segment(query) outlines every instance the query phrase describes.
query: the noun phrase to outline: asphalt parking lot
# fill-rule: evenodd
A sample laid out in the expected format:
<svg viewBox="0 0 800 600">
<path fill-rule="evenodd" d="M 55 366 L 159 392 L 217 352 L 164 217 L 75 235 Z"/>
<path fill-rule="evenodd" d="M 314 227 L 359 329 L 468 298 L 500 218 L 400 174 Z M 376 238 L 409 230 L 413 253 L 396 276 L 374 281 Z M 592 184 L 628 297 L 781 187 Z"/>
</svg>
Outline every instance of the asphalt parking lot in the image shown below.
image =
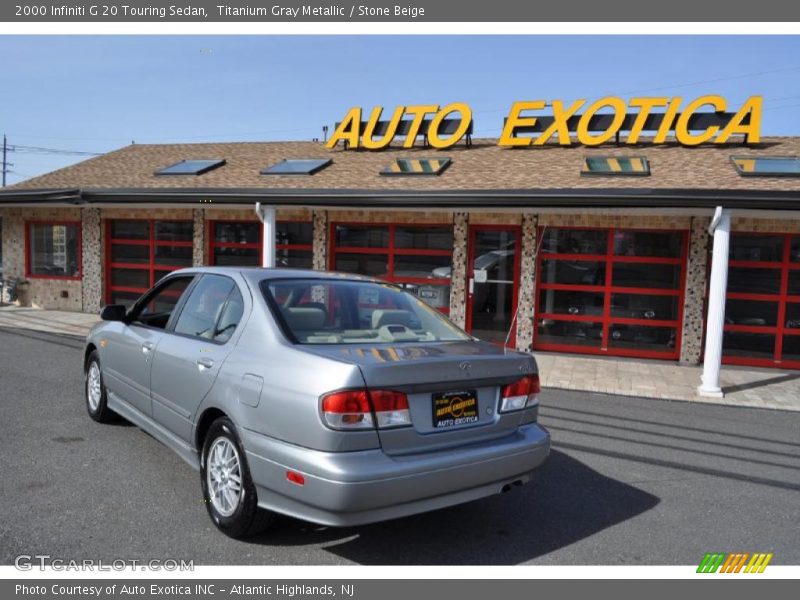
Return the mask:
<svg viewBox="0 0 800 600">
<path fill-rule="evenodd" d="M 198 475 L 173 453 L 139 429 L 128 424 L 100 425 L 87 418 L 82 394 L 81 341 L 71 337 L 4 328 L 0 332 L 0 453 L 2 460 L 0 563 L 10 565 L 18 554 L 44 554 L 63 559 L 192 559 L 197 564 L 679 564 L 697 564 L 708 551 L 774 552 L 773 564 L 800 564 L 800 414 L 554 390 L 544 391 L 541 421 L 553 433 L 553 452 L 531 484 L 500 496 L 431 513 L 375 525 L 344 529 L 323 528 L 284 517 L 267 533 L 243 543 L 226 538 L 211 525 L 202 502 Z"/>
</svg>

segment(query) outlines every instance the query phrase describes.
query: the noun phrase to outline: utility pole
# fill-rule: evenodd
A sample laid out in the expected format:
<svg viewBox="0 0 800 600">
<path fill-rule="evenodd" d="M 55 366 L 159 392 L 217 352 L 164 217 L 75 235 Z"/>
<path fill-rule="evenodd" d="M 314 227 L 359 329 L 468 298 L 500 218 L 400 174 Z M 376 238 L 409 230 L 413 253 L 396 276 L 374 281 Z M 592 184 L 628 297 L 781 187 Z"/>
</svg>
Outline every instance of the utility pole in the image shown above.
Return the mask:
<svg viewBox="0 0 800 600">
<path fill-rule="evenodd" d="M 6 133 L 3 136 L 3 143 L 2 176 L 2 187 L 6 186 L 7 157 L 7 142 Z"/>
</svg>

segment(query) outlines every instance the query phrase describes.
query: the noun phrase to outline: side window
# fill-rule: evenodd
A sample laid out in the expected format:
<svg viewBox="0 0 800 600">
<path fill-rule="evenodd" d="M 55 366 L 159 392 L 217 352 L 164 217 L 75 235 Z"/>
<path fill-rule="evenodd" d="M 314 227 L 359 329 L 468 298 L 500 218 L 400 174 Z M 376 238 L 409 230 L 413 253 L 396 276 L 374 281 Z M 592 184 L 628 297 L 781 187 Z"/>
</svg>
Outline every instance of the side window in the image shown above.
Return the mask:
<svg viewBox="0 0 800 600">
<path fill-rule="evenodd" d="M 212 340 L 216 337 L 216 327 L 226 307 L 228 299 L 235 287 L 234 282 L 229 278 L 217 275 L 204 275 L 192 291 L 175 325 L 175 332 L 205 339 Z"/>
<path fill-rule="evenodd" d="M 234 286 L 223 308 L 218 322 L 216 326 L 213 339 L 218 342 L 227 342 L 232 336 L 242 317 L 244 308 L 243 298 L 237 287 Z"/>
<path fill-rule="evenodd" d="M 131 315 L 131 322 L 161 329 L 165 328 L 174 309 L 183 294 L 193 279 L 193 276 L 187 277 L 178 277 L 171 279 L 148 294 L 134 309 Z"/>
</svg>

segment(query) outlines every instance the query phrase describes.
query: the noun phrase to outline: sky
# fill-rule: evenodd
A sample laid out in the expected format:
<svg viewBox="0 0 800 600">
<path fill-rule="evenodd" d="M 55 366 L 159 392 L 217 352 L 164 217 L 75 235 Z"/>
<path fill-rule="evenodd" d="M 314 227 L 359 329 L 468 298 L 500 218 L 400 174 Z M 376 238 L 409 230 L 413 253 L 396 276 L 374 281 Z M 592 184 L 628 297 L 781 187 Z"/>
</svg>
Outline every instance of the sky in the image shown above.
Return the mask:
<svg viewBox="0 0 800 600">
<path fill-rule="evenodd" d="M 643 96 L 682 96 L 688 100 L 704 94 L 722 94 L 734 110 L 750 95 L 764 95 L 763 135 L 800 135 L 800 36 L 646 36 L 624 35 L 602 36 L 323 36 L 317 35 L 251 36 L 56 36 L 0 36 L 3 71 L 0 80 L 0 134 L 6 133 L 10 147 L 7 185 L 88 158 L 75 152 L 104 153 L 132 143 L 282 140 L 308 140 L 322 137 L 322 125 L 332 126 L 352 106 L 392 108 L 397 105 L 468 103 L 473 111 L 475 137 L 499 136 L 503 118 L 514 101 Z M 49 149 L 64 150 L 70 154 L 53 154 Z"/>
</svg>

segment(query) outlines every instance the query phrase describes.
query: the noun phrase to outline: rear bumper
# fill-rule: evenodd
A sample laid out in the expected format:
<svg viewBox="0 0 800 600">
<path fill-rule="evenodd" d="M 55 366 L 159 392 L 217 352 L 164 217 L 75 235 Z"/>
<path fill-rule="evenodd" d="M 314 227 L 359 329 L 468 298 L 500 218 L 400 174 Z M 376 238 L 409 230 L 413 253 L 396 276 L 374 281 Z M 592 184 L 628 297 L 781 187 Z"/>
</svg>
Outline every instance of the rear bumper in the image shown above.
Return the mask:
<svg viewBox="0 0 800 600">
<path fill-rule="evenodd" d="M 462 503 L 498 493 L 508 484 L 527 483 L 533 470 L 543 462 L 549 453 L 550 439 L 548 432 L 536 424 L 521 426 L 509 436 L 460 448 L 405 456 L 390 456 L 379 450 L 334 453 L 317 451 L 288 444 L 248 430 L 243 431 L 243 441 L 252 477 L 257 488 L 260 507 L 324 525 L 349 526 L 391 519 Z M 304 474 L 305 483 L 302 487 L 286 480 L 287 469 Z"/>
</svg>

